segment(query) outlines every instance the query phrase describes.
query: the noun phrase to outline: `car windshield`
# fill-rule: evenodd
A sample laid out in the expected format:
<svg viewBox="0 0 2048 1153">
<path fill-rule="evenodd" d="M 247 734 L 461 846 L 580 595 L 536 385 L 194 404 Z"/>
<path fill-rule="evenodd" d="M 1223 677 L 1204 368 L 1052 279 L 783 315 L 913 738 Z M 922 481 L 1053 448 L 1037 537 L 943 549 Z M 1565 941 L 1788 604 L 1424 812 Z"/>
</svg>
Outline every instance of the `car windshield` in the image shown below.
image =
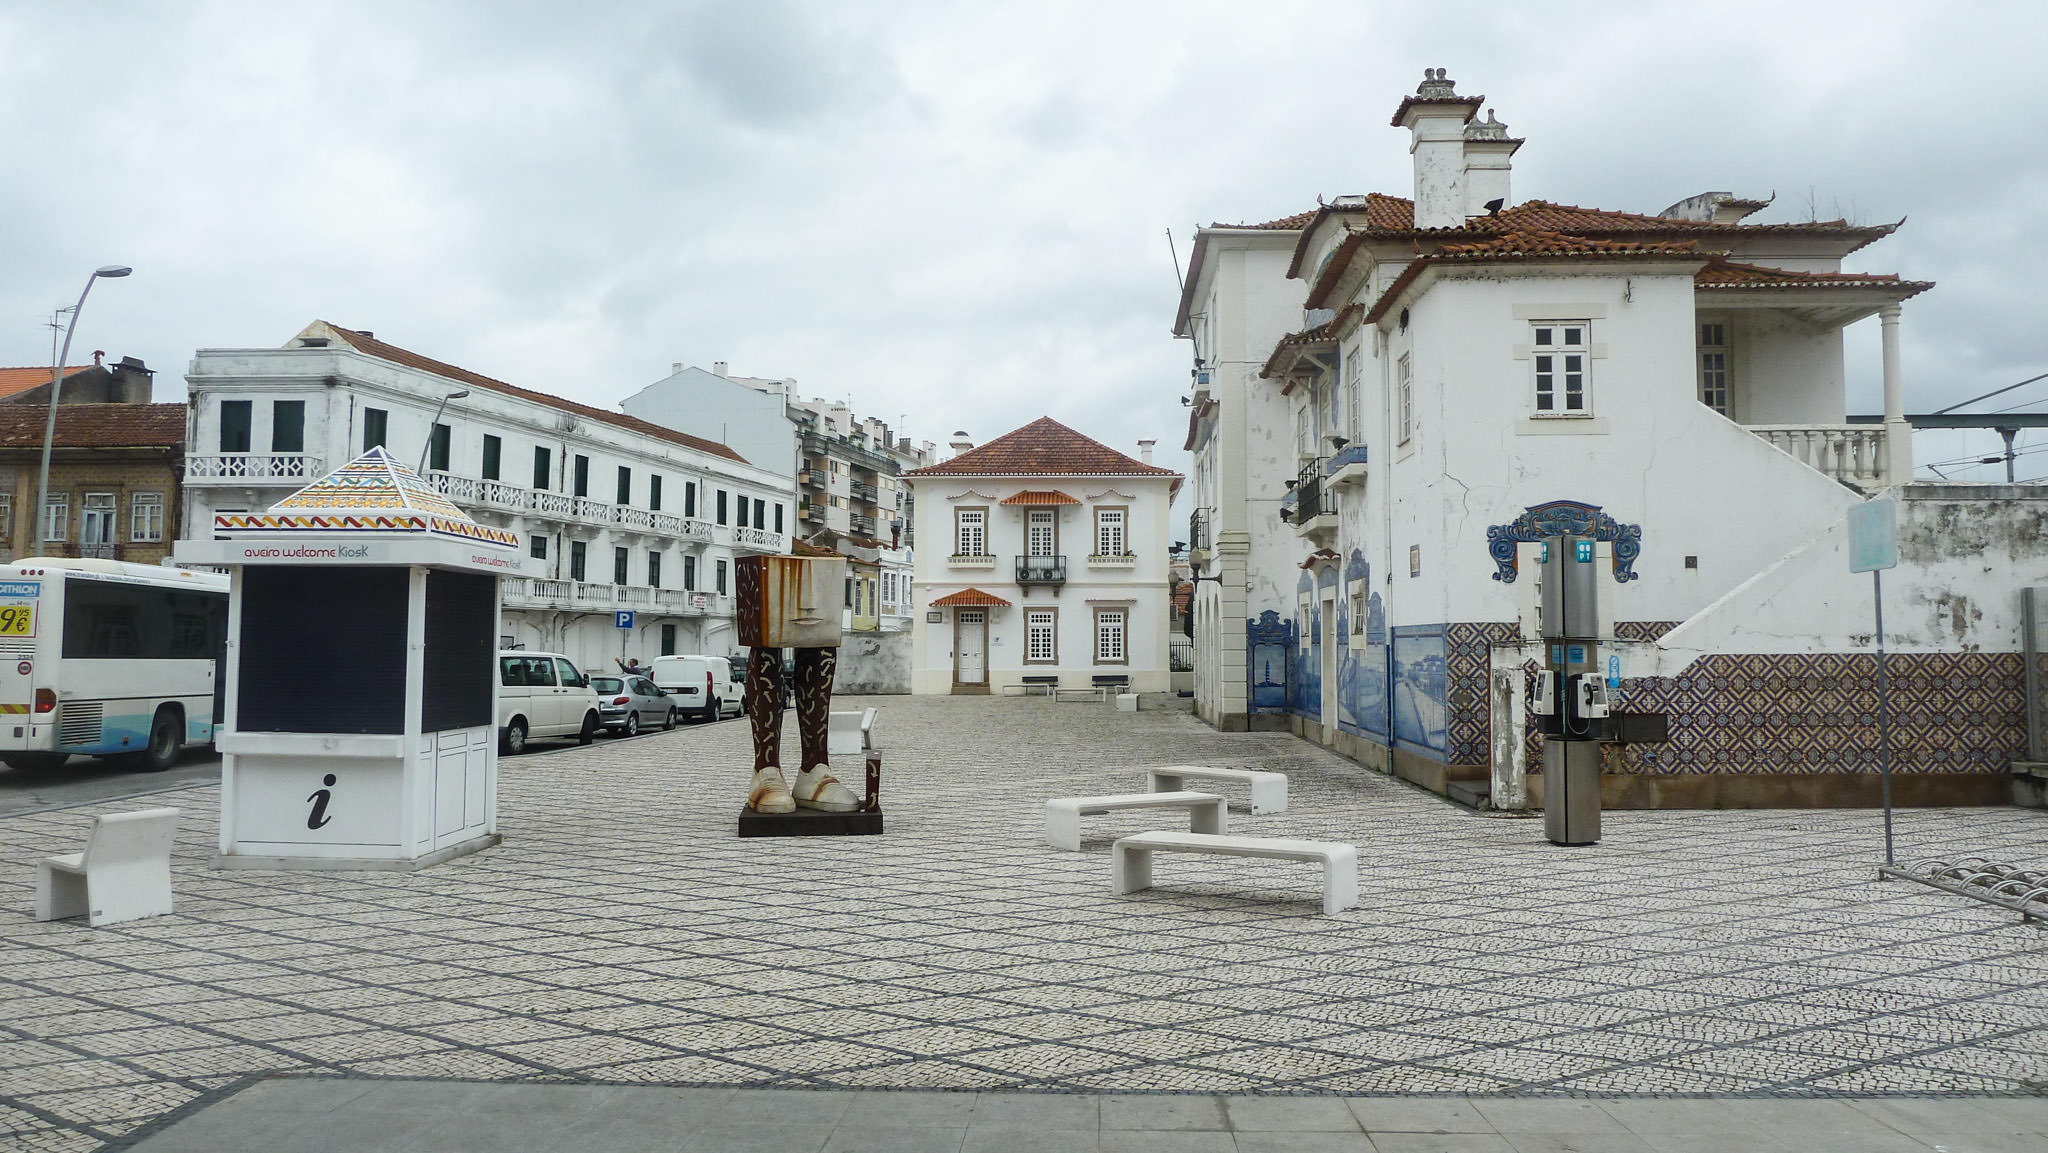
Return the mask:
<svg viewBox="0 0 2048 1153">
<path fill-rule="evenodd" d="M 597 693 L 615 693 L 622 690 L 623 683 L 619 678 L 611 677 L 592 677 L 591 686 Z"/>
</svg>

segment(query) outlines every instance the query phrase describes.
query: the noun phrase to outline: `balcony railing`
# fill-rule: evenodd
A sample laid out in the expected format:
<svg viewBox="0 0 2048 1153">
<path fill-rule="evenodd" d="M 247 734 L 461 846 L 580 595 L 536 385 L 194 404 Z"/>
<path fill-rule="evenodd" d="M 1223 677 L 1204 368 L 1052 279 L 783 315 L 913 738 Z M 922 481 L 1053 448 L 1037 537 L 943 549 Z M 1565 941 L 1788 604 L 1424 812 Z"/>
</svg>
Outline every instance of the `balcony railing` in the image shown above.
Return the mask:
<svg viewBox="0 0 2048 1153">
<path fill-rule="evenodd" d="M 850 487 L 850 496 L 855 500 L 872 505 L 877 502 L 877 487 L 871 483 L 861 483 L 855 482 Z"/>
<path fill-rule="evenodd" d="M 732 597 L 690 590 L 656 588 L 638 585 L 612 585 L 549 579 L 512 577 L 501 579 L 501 599 L 506 608 L 559 609 L 607 613 L 624 608 L 664 615 L 686 616 L 731 615 Z"/>
<path fill-rule="evenodd" d="M 1087 564 L 1092 567 L 1111 567 L 1134 568 L 1137 560 L 1135 554 L 1128 553 L 1120 554 L 1092 554 L 1087 557 Z"/>
<path fill-rule="evenodd" d="M 733 546 L 753 549 L 773 553 L 788 552 L 788 535 L 750 527 L 737 527 L 732 530 L 731 541 Z"/>
<path fill-rule="evenodd" d="M 304 453 L 286 454 L 220 453 L 185 457 L 185 479 L 188 484 L 236 484 L 250 482 L 283 482 L 312 480 L 322 475 L 322 458 Z"/>
<path fill-rule="evenodd" d="M 827 478 L 823 469 L 807 469 L 799 473 L 799 484 L 810 487 L 827 487 Z"/>
<path fill-rule="evenodd" d="M 459 505 L 515 513 L 528 513 L 671 536 L 690 542 L 710 542 L 713 527 L 707 522 L 675 514 L 619 505 L 545 490 L 537 490 L 496 480 L 485 480 L 436 471 L 426 477 L 430 485 Z"/>
<path fill-rule="evenodd" d="M 1866 488 L 1882 485 L 1887 472 L 1887 443 L 1883 425 L 1746 425 L 1750 431 L 1810 466 L 1840 482 Z"/>
<path fill-rule="evenodd" d="M 849 528 L 852 533 L 868 537 L 873 537 L 876 531 L 876 518 L 869 516 L 849 515 Z"/>
<path fill-rule="evenodd" d="M 948 566 L 954 568 L 975 568 L 992 569 L 996 567 L 997 559 L 993 554 L 953 554 L 946 559 Z"/>
<path fill-rule="evenodd" d="M 1048 556 L 1017 556 L 1016 561 L 1016 582 L 1021 585 L 1034 584 L 1063 584 L 1066 580 L 1066 557 L 1062 555 Z"/>
</svg>

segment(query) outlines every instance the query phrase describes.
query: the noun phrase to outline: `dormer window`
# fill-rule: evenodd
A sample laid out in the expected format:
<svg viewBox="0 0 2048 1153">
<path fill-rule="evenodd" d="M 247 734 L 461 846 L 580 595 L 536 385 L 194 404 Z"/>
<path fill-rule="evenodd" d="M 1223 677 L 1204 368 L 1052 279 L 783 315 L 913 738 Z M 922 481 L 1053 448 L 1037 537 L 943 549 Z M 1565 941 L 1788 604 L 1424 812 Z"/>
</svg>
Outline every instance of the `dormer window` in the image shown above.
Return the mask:
<svg viewBox="0 0 2048 1153">
<path fill-rule="evenodd" d="M 1591 415 L 1587 368 L 1589 359 L 1588 324 L 1582 321 L 1543 321 L 1532 325 L 1531 357 L 1533 376 L 1533 410 L 1536 417 L 1581 417 Z"/>
</svg>

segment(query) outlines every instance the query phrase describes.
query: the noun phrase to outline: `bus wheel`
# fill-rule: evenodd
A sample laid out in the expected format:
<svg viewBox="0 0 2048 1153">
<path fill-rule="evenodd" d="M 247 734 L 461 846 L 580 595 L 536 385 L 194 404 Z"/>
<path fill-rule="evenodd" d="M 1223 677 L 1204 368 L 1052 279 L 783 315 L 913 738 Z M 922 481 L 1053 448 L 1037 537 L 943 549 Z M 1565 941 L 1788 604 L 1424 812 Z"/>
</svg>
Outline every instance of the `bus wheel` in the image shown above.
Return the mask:
<svg viewBox="0 0 2048 1153">
<path fill-rule="evenodd" d="M 149 772 L 162 772 L 176 765 L 182 752 L 184 734 L 182 717 L 173 709 L 166 708 L 159 710 L 153 719 L 146 748 L 138 756 L 139 768 Z"/>
<path fill-rule="evenodd" d="M 24 771 L 39 771 L 52 770 L 62 766 L 70 759 L 70 754 L 59 752 L 17 752 L 0 756 L 0 762 L 13 769 Z"/>
</svg>

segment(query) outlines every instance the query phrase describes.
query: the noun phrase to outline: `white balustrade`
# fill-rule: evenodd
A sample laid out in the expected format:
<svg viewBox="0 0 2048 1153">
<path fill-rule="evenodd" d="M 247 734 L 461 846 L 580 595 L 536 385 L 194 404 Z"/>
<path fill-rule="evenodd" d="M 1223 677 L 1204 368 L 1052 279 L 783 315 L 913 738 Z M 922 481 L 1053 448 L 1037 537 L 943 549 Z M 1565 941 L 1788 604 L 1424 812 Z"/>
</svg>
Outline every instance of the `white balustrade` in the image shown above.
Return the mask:
<svg viewBox="0 0 2048 1153">
<path fill-rule="evenodd" d="M 1866 488 L 1882 485 L 1886 472 L 1886 433 L 1882 425 L 1746 425 L 1750 431 L 1809 466 L 1838 481 Z"/>
<path fill-rule="evenodd" d="M 192 455 L 185 458 L 185 478 L 188 483 L 259 481 L 303 481 L 317 479 L 322 473 L 322 458 L 306 454 L 282 454 L 224 453 Z"/>
</svg>

